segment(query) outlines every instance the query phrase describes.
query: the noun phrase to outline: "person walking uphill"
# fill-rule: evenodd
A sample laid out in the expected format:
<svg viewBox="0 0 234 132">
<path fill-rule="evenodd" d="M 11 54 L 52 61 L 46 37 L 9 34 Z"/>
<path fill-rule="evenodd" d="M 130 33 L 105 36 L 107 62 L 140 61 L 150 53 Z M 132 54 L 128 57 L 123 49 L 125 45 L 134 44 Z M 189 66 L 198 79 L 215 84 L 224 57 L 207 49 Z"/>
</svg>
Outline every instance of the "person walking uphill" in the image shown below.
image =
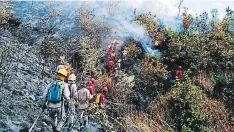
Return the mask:
<svg viewBox="0 0 234 132">
<path fill-rule="evenodd" d="M 84 127 L 85 126 L 86 126 L 88 121 L 88 117 L 86 115 L 85 117 L 88 107 L 89 109 L 89 99 L 90 101 L 93 97 L 90 93 L 90 91 L 86 88 L 86 84 L 88 83 L 82 82 L 80 85 L 81 89 L 79 91 L 78 89 L 77 96 L 77 104 L 78 116 L 80 120 L 80 125 L 82 130 Z M 85 122 L 83 123 L 82 124 L 82 119 Z"/>
<path fill-rule="evenodd" d="M 52 81 L 52 83 L 47 86 L 49 87 L 46 88 L 42 97 L 44 100 L 49 105 L 43 105 L 43 109 L 47 109 L 49 113 L 49 115 L 52 120 L 52 122 L 53 132 L 61 132 L 61 129 L 63 125 L 65 115 L 64 110 L 64 103 L 65 99 L 68 103 L 70 100 L 70 93 L 68 88 L 67 85 L 65 85 L 64 81 L 67 76 L 67 72 L 65 69 L 61 69 L 57 72 L 56 79 L 57 80 Z"/>
<path fill-rule="evenodd" d="M 75 111 L 75 103 L 77 96 L 77 89 L 76 80 L 76 76 L 73 74 L 71 74 L 68 79 L 68 85 L 70 93 L 70 109 L 69 109 L 70 111 L 68 119 L 70 120 L 68 120 L 69 122 L 68 131 L 72 131 L 71 130 L 73 126 Z"/>
<path fill-rule="evenodd" d="M 113 71 L 114 62 L 113 59 L 110 59 L 108 62 L 108 72 L 110 75 Z"/>
</svg>

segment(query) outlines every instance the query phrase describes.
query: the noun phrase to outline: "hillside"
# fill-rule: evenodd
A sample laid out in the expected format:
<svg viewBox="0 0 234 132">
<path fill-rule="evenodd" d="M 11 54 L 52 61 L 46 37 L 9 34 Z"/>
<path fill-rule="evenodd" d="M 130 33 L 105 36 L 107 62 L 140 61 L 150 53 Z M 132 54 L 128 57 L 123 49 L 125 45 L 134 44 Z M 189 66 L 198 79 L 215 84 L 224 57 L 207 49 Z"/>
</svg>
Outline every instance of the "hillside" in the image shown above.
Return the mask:
<svg viewBox="0 0 234 132">
<path fill-rule="evenodd" d="M 234 12 L 230 8 L 226 8 L 226 15 L 220 22 L 214 12 L 211 16 L 206 12 L 198 16 L 189 15 L 188 9 L 182 10 L 178 20 L 181 25 L 176 25 L 181 28 L 177 30 L 170 29 L 151 12 L 143 13 L 136 9 L 124 17 L 119 15 L 117 8 L 111 9 L 118 6 L 118 2 L 108 3 L 107 8 L 103 1 L 99 3 L 97 8 L 83 2 L 77 10 L 69 9 L 59 10 L 55 6 L 66 3 L 20 2 L 7 2 L 0 5 L 0 113 L 0 132 L 17 132 L 21 130 L 30 128 L 41 109 L 40 104 L 43 91 L 48 84 L 55 78 L 57 66 L 64 60 L 70 64 L 72 70 L 76 75 L 78 88 L 82 81 L 87 80 L 92 76 L 97 80 L 95 83 L 96 91 L 100 92 L 104 86 L 109 88 L 107 99 L 111 102 L 106 105 L 106 110 L 100 110 L 94 102 L 89 108 L 90 124 L 85 130 L 89 131 L 160 132 L 164 131 L 173 132 L 229 132 L 234 131 L 233 121 L 234 117 L 234 45 L 234 34 L 233 30 L 234 22 Z M 115 64 L 120 58 L 121 64 L 120 70 L 108 74 L 107 64 L 110 58 L 108 52 L 108 45 L 113 41 L 118 42 L 117 46 Z M 45 111 L 40 117 L 33 131 L 38 132 L 45 132 L 52 131 L 49 118 Z M 178 79 L 177 71 L 180 65 L 184 74 Z M 73 128 L 74 132 L 78 131 L 79 127 L 77 121 Z M 110 12 L 101 11 L 98 7 L 106 9 Z M 25 12 L 18 13 L 24 6 Z M 36 9 L 28 8 L 35 5 Z"/>
</svg>

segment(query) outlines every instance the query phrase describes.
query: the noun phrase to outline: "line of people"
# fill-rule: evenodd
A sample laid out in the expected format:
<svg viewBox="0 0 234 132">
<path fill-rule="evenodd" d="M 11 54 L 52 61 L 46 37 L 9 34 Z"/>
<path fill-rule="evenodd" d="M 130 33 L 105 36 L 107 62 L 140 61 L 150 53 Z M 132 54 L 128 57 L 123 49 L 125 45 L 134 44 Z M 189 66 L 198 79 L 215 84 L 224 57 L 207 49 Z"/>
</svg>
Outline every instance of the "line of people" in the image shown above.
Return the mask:
<svg viewBox="0 0 234 132">
<path fill-rule="evenodd" d="M 121 61 L 122 60 L 118 59 L 115 64 L 116 54 L 116 47 L 119 42 L 117 41 L 119 40 L 114 40 L 108 47 L 109 48 L 108 50 L 109 60 L 107 64 L 108 68 L 108 74 L 111 75 L 114 71 L 117 72 L 121 69 L 120 68 Z"/>
<path fill-rule="evenodd" d="M 75 74 L 71 72 L 69 63 L 64 63 L 64 56 L 62 60 L 63 64 L 59 65 L 56 70 L 57 72 L 55 79 L 48 85 L 43 94 L 42 99 L 42 106 L 43 110 L 47 109 L 49 116 L 52 120 L 52 124 L 53 132 L 58 132 L 62 131 L 62 129 L 65 123 L 68 122 L 68 131 L 71 131 L 74 123 L 74 116 L 77 111 L 81 128 L 87 125 L 88 120 L 87 111 L 88 107 L 89 109 L 90 104 L 94 102 L 99 105 L 100 109 L 105 109 L 105 106 L 108 102 L 107 97 L 108 88 L 106 87 L 103 88 L 101 93 L 96 94 L 95 83 L 96 79 L 92 78 L 90 80 L 81 82 L 78 88 L 76 82 L 76 78 Z M 117 72 L 120 68 L 121 60 L 117 60 L 117 63 L 114 62 L 116 57 L 116 45 L 118 44 L 118 40 L 114 40 L 109 46 L 109 50 L 108 52 L 110 60 L 108 62 L 108 74 L 111 75 L 113 71 Z"/>
<path fill-rule="evenodd" d="M 57 73 L 55 79 L 48 85 L 43 94 L 42 99 L 42 106 L 43 110 L 47 109 L 48 110 L 48 114 L 52 121 L 52 124 L 53 132 L 61 132 L 64 125 L 67 120 L 68 124 L 68 131 L 71 131 L 74 123 L 74 116 L 77 111 L 81 128 L 82 129 L 86 126 L 88 121 L 87 110 L 89 107 L 92 102 L 93 104 L 92 100 L 95 96 L 96 98 L 95 102 L 99 105 L 101 109 L 105 109 L 105 106 L 107 102 L 106 95 L 108 91 L 108 88 L 106 87 L 103 88 L 102 92 L 96 95 L 95 84 L 96 79 L 92 78 L 88 81 L 85 81 L 81 82 L 79 87 L 77 87 L 76 82 L 76 77 L 74 73 L 71 73 L 69 64 L 64 65 L 59 65 L 57 68 Z"/>
</svg>

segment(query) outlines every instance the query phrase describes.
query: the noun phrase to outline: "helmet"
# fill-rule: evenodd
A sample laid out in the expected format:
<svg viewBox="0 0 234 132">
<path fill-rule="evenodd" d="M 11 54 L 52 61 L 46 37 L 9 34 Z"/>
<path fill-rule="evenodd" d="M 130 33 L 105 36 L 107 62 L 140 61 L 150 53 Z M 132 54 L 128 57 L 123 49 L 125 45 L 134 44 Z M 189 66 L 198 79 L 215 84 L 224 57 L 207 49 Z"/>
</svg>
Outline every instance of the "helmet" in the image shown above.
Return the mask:
<svg viewBox="0 0 234 132">
<path fill-rule="evenodd" d="M 56 73 L 59 74 L 60 74 L 66 77 L 67 77 L 67 73 L 68 74 L 66 70 L 65 69 L 61 69 Z"/>
<path fill-rule="evenodd" d="M 182 66 L 177 67 L 180 69 L 182 69 Z"/>
<path fill-rule="evenodd" d="M 160 45 L 159 44 L 159 41 L 157 39 L 154 44 L 156 46 Z"/>
<path fill-rule="evenodd" d="M 120 59 L 116 62 L 120 63 L 122 61 Z"/>
<path fill-rule="evenodd" d="M 69 80 L 76 81 L 76 76 L 73 74 L 71 74 L 68 79 Z"/>
<path fill-rule="evenodd" d="M 107 86 L 106 88 L 105 86 L 102 91 L 105 92 L 109 91 L 108 90 Z"/>
<path fill-rule="evenodd" d="M 93 78 L 92 77 L 90 81 L 95 82 L 95 79 Z"/>
</svg>

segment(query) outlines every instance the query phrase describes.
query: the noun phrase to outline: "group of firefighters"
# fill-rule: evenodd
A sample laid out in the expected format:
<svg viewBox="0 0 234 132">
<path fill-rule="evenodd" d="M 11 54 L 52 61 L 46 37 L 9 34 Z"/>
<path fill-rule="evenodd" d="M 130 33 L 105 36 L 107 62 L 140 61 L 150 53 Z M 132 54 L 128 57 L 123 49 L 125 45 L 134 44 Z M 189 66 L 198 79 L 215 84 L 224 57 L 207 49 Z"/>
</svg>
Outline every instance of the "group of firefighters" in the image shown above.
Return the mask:
<svg viewBox="0 0 234 132">
<path fill-rule="evenodd" d="M 87 110 L 94 99 L 92 98 L 96 97 L 94 102 L 98 105 L 100 109 L 105 109 L 105 106 L 108 102 L 106 95 L 108 91 L 108 87 L 103 87 L 101 93 L 96 94 L 95 85 L 96 80 L 92 77 L 88 78 L 84 81 L 80 83 L 79 90 L 76 84 L 76 78 L 75 74 L 71 72 L 71 69 L 69 63 L 58 65 L 57 69 L 57 73 L 55 79 L 47 87 L 44 92 L 42 97 L 42 101 L 41 105 L 43 110 L 48 109 L 48 114 L 52 120 L 52 124 L 53 132 L 61 132 L 64 126 L 65 122 L 68 122 L 68 131 L 71 131 L 73 127 L 75 113 L 77 112 L 81 130 L 87 125 L 88 121 L 88 115 Z M 120 68 L 120 60 L 117 60 L 116 65 L 114 62 L 116 58 L 116 46 L 118 43 L 118 41 L 114 41 L 108 46 L 109 50 L 108 52 L 109 56 L 109 60 L 107 64 L 108 68 L 108 74 L 111 75 L 114 71 L 118 71 Z M 179 66 L 176 72 L 177 79 L 181 79 L 183 75 L 181 66 Z"/>
<path fill-rule="evenodd" d="M 52 124 L 53 132 L 61 132 L 65 122 L 68 122 L 68 131 L 71 131 L 73 126 L 75 112 L 77 112 L 80 122 L 81 129 L 85 129 L 84 128 L 87 124 L 88 118 L 87 114 L 87 110 L 92 102 L 93 98 L 96 97 L 95 103 L 99 104 L 100 109 L 105 109 L 105 104 L 108 102 L 106 98 L 106 93 L 108 92 L 108 88 L 106 87 L 102 88 L 102 93 L 100 93 L 96 95 L 95 86 L 95 81 L 97 81 L 93 78 L 89 78 L 91 79 L 84 81 L 80 83 L 79 90 L 76 84 L 76 77 L 74 73 L 71 73 L 69 64 L 64 64 L 66 65 L 59 65 L 57 68 L 57 74 L 54 81 L 51 82 L 45 90 L 42 97 L 42 101 L 41 105 L 43 110 L 47 109 L 48 110 L 48 114 L 52 120 Z"/>
<path fill-rule="evenodd" d="M 119 40 L 114 40 L 108 47 L 109 48 L 108 50 L 109 60 L 107 65 L 108 67 L 108 74 L 111 75 L 114 71 L 117 72 L 120 68 L 121 61 L 119 58 L 115 64 L 116 54 L 116 47 L 119 42 L 117 41 Z"/>
<path fill-rule="evenodd" d="M 52 124 L 53 132 L 61 132 L 64 126 L 65 122 L 68 122 L 68 131 L 71 131 L 73 127 L 74 119 L 75 112 L 77 112 L 81 128 L 82 130 L 87 124 L 88 120 L 88 116 L 87 110 L 94 99 L 95 96 L 95 102 L 101 109 L 105 109 L 105 106 L 108 102 L 106 95 L 108 91 L 108 87 L 103 87 L 102 92 L 97 94 L 95 88 L 95 78 L 91 77 L 80 83 L 79 90 L 76 84 L 76 76 L 71 70 L 69 63 L 65 63 L 60 65 L 56 68 L 57 73 L 55 79 L 55 80 L 50 83 L 45 90 L 42 97 L 42 101 L 41 105 L 43 110 L 48 109 L 48 114 L 52 120 Z M 115 40 L 108 46 L 109 50 L 108 52 L 109 56 L 109 60 L 107 64 L 108 68 L 108 74 L 111 75 L 115 69 L 117 72 L 120 68 L 120 64 L 121 60 L 117 60 L 117 62 L 115 65 L 116 51 L 116 45 L 119 43 Z"/>
</svg>

